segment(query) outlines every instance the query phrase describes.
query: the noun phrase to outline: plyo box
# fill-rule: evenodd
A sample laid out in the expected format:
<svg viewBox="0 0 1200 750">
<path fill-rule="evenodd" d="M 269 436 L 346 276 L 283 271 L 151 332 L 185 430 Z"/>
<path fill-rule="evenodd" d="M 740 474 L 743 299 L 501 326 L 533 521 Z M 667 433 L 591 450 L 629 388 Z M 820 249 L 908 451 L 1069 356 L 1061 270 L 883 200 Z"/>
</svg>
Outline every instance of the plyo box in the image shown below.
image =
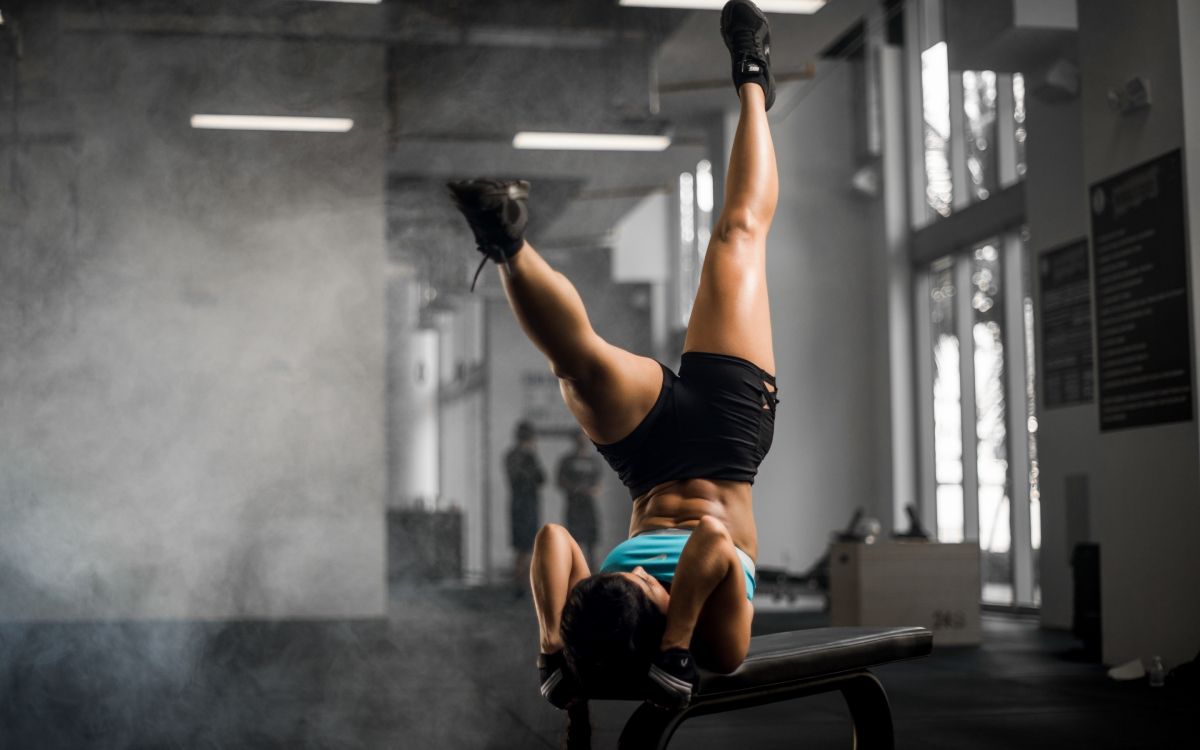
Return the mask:
<svg viewBox="0 0 1200 750">
<path fill-rule="evenodd" d="M 980 606 L 980 550 L 976 543 L 951 544 L 901 541 L 883 541 L 872 544 L 854 543 L 834 543 L 830 551 L 830 605 L 832 626 L 922 626 L 932 630 L 935 645 L 968 645 L 981 643 Z"/>
</svg>

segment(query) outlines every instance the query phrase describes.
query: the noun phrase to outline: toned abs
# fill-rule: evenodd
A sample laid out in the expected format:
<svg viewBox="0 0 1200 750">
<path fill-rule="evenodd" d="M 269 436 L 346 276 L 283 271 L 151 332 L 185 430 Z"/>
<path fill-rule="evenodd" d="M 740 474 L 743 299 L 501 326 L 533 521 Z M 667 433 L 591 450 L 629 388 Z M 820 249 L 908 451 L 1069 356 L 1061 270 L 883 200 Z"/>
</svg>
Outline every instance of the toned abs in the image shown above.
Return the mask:
<svg viewBox="0 0 1200 750">
<path fill-rule="evenodd" d="M 749 483 L 723 480 L 690 479 L 664 482 L 634 500 L 630 528 L 630 536 L 653 529 L 694 528 L 702 516 L 709 515 L 722 521 L 728 528 L 735 546 L 747 553 L 752 559 L 757 559 L 757 535 L 752 509 L 752 488 Z"/>
</svg>

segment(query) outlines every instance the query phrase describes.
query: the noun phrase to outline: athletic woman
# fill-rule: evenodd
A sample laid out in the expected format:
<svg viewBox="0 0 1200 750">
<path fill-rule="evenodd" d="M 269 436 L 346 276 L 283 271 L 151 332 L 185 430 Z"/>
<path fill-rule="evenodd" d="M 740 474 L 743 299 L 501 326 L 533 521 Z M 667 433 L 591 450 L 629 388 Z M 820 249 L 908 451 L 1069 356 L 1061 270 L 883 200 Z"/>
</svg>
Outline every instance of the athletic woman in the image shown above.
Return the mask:
<svg viewBox="0 0 1200 750">
<path fill-rule="evenodd" d="M 625 351 L 604 341 L 592 328 L 577 290 L 525 241 L 527 182 L 475 180 L 450 184 L 452 196 L 472 227 L 480 252 L 496 262 L 507 299 L 523 330 L 549 361 L 571 413 L 630 490 L 633 501 L 629 538 L 610 553 L 593 576 L 578 545 L 560 525 L 544 525 L 536 538 L 530 573 L 539 626 L 541 692 L 553 705 L 566 708 L 582 696 L 640 688 L 653 703 L 670 709 L 687 705 L 698 681 L 697 666 L 728 673 L 741 665 L 749 646 L 757 539 L 750 486 L 772 441 L 776 404 L 773 352 L 765 267 L 766 238 L 777 202 L 778 178 L 766 112 L 774 101 L 774 82 L 769 70 L 769 30 L 765 16 L 748 0 L 730 0 L 721 13 L 721 32 L 732 58 L 734 84 L 740 100 L 740 117 L 728 165 L 724 207 L 714 226 L 688 328 L 678 375 L 657 361 Z"/>
</svg>

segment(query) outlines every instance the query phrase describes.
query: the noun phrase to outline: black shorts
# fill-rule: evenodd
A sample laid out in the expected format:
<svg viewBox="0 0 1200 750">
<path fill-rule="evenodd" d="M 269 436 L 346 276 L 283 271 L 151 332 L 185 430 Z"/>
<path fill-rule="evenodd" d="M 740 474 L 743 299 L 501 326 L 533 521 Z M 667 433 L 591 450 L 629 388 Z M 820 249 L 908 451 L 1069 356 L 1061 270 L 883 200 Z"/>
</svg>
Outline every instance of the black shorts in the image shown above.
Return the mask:
<svg viewBox="0 0 1200 750">
<path fill-rule="evenodd" d="M 656 404 L 631 434 L 616 443 L 596 446 L 629 489 L 635 499 L 662 482 L 694 478 L 753 482 L 759 465 L 772 445 L 778 399 L 773 376 L 747 360 L 724 354 L 690 352 L 683 354 L 678 376 L 663 364 L 663 383 Z"/>
</svg>

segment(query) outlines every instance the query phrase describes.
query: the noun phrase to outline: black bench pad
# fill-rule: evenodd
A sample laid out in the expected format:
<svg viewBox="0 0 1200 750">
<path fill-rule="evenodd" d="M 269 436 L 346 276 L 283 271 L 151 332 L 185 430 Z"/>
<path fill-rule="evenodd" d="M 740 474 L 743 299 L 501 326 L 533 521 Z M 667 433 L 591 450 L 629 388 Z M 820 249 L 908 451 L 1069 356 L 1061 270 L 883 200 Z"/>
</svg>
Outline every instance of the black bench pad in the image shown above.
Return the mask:
<svg viewBox="0 0 1200 750">
<path fill-rule="evenodd" d="M 838 627 L 794 631 L 753 637 L 745 662 L 734 672 L 727 675 L 703 673 L 695 701 L 701 702 L 708 697 L 750 690 L 758 690 L 771 685 L 800 682 L 848 672 L 859 671 L 894 661 L 928 655 L 932 648 L 932 633 L 925 628 L 915 627 L 871 628 L 865 627 Z"/>
<path fill-rule="evenodd" d="M 752 638 L 747 657 L 735 672 L 725 675 L 702 672 L 699 687 L 689 706 L 678 711 L 663 711 L 644 702 L 628 720 L 619 740 L 620 750 L 664 750 L 678 726 L 688 718 L 734 710 L 831 691 L 839 691 L 845 699 L 853 722 L 853 746 L 858 750 L 894 750 L 893 726 L 886 693 L 869 668 L 899 660 L 924 656 L 932 651 L 932 632 L 920 627 L 877 628 L 841 627 L 794 631 Z M 633 694 L 596 696 L 593 698 L 638 699 Z"/>
</svg>

